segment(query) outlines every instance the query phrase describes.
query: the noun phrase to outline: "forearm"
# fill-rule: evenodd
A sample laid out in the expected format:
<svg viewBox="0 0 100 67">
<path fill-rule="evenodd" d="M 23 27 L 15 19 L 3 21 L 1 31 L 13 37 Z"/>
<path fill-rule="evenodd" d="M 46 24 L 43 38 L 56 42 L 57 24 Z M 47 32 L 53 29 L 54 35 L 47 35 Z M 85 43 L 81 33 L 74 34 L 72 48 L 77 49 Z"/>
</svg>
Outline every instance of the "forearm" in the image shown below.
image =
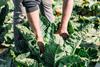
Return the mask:
<svg viewBox="0 0 100 67">
<path fill-rule="evenodd" d="M 37 37 L 41 37 L 42 35 L 41 34 L 40 25 L 39 21 L 40 23 L 39 18 L 39 10 L 38 3 L 41 1 L 37 0 L 39 1 L 31 0 L 23 0 L 23 2 L 22 2 L 24 6 L 26 9 L 28 19 L 31 25 L 32 29 L 36 35 Z"/>
<path fill-rule="evenodd" d="M 62 26 L 63 28 L 67 28 L 68 24 L 68 22 L 70 18 L 72 12 L 73 6 L 73 0 L 64 0 L 63 3 L 63 13 L 61 23 L 62 21 Z"/>
</svg>

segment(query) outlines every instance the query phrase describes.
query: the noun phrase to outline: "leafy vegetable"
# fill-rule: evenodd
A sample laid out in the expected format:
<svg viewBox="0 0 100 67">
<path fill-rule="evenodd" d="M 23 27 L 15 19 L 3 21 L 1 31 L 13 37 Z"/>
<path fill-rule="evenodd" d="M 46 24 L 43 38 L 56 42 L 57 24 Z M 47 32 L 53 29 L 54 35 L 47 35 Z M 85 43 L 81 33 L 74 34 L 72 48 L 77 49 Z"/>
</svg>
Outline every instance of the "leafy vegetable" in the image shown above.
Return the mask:
<svg viewBox="0 0 100 67">
<path fill-rule="evenodd" d="M 57 30 L 61 21 L 61 19 L 62 13 L 60 9 L 62 8 L 62 1 L 56 0 L 54 0 L 53 5 L 54 13 L 55 17 L 55 21 L 51 23 L 47 19 L 46 17 L 42 16 L 40 16 L 41 22 L 40 21 L 43 37 L 44 35 L 45 45 L 45 50 L 44 54 L 40 54 L 38 45 L 37 44 L 35 36 L 30 27 L 27 20 L 25 18 L 23 22 L 23 23 L 16 25 L 16 29 L 17 31 L 20 35 L 21 40 L 18 40 L 18 44 L 17 47 L 14 43 L 14 39 L 13 23 L 13 7 L 14 9 L 12 2 L 8 0 L 9 1 L 4 0 L 0 0 L 0 45 L 2 45 L 8 48 L 9 48 L 8 53 L 4 53 L 4 55 L 2 56 L 0 56 L 0 67 L 12 67 L 10 66 L 17 67 L 15 66 L 20 67 L 94 67 L 96 63 L 98 63 L 100 60 L 100 4 L 99 0 L 74 0 L 74 5 L 73 12 L 68 25 L 68 33 L 70 34 L 67 39 L 64 39 L 59 35 L 54 34 Z"/>
</svg>

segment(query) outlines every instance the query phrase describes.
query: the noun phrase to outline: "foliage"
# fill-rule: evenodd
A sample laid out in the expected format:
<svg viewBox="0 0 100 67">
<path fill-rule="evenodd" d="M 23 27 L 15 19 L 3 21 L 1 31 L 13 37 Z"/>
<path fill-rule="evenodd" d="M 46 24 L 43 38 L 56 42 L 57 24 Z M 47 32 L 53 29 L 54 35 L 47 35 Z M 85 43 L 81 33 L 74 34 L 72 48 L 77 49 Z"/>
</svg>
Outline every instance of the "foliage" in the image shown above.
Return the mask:
<svg viewBox="0 0 100 67">
<path fill-rule="evenodd" d="M 35 36 L 30 27 L 27 20 L 24 20 L 23 23 L 16 25 L 16 28 L 20 34 L 22 39 L 21 43 L 17 47 L 18 48 L 20 48 L 23 50 L 18 51 L 18 49 L 16 50 L 16 46 L 15 46 L 14 42 L 12 17 L 13 15 L 13 7 L 9 4 L 12 4 L 12 2 L 4 0 L 0 0 L 0 44 L 9 48 L 8 54 L 0 59 L 0 67 L 5 67 L 6 64 L 8 66 L 6 67 L 11 67 L 13 63 L 13 67 L 17 66 L 18 67 L 90 67 L 91 63 L 96 63 L 100 61 L 100 2 L 95 0 L 75 0 L 72 16 L 71 17 L 68 26 L 68 31 L 70 35 L 69 35 L 67 39 L 63 39 L 61 36 L 54 34 L 57 30 L 59 26 L 58 26 L 61 20 L 61 17 L 62 13 L 58 14 L 60 15 L 56 14 L 60 11 L 56 11 L 61 8 L 61 4 L 62 4 L 61 0 L 59 2 L 56 0 L 54 1 L 53 6 L 55 17 L 56 19 L 54 23 L 51 23 L 43 16 L 40 17 L 41 21 L 41 27 L 43 34 L 45 42 L 45 53 L 41 55 L 39 51 L 39 46 L 38 48 Z M 5 64 L 2 62 L 6 62 Z M 24 41 L 25 43 L 25 44 L 23 43 Z M 4 3 L 5 2 L 7 3 Z M 8 62 L 9 61 L 11 62 Z"/>
</svg>

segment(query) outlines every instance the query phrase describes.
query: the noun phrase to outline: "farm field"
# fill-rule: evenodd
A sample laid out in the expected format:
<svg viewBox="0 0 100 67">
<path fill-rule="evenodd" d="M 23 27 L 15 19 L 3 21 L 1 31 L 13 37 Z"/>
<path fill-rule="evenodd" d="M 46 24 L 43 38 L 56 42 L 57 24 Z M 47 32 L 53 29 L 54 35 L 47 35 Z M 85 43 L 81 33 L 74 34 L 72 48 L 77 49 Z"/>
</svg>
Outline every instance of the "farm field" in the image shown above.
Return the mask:
<svg viewBox="0 0 100 67">
<path fill-rule="evenodd" d="M 99 67 L 100 67 L 100 66 L 98 66 L 100 62 L 100 1 L 98 0 L 74 0 L 74 5 L 72 15 L 69 22 L 68 27 L 68 33 L 70 34 L 67 39 L 63 39 L 61 36 L 53 34 L 57 31 L 59 23 L 61 22 L 62 10 L 61 11 L 62 5 L 62 0 L 54 0 L 53 3 L 53 8 L 55 17 L 55 21 L 52 23 L 49 22 L 45 17 L 40 15 L 42 33 L 44 37 L 45 43 L 45 51 L 43 55 L 40 55 L 39 48 L 37 45 L 36 39 L 34 33 L 32 33 L 32 31 L 28 23 L 27 19 L 24 19 L 22 23 L 17 25 L 16 24 L 16 29 L 17 29 L 19 34 L 20 34 L 21 39 L 19 40 L 18 45 L 19 46 L 15 47 L 14 39 L 13 22 L 13 13 L 14 7 L 12 1 L 13 0 L 0 0 L 0 67 L 95 67 L 95 65 Z"/>
</svg>

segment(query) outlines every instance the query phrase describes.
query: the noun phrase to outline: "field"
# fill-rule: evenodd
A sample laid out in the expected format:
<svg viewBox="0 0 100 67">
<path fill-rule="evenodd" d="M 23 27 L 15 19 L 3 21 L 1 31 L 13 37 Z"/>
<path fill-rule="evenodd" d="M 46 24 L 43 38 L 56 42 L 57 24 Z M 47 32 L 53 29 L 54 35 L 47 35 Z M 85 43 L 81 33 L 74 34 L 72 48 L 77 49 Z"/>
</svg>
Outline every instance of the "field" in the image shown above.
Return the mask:
<svg viewBox="0 0 100 67">
<path fill-rule="evenodd" d="M 41 27 L 43 34 L 45 42 L 45 53 L 42 55 L 40 55 L 39 48 L 37 45 L 37 44 L 34 33 L 32 33 L 31 29 L 26 18 L 25 20 L 24 18 L 23 23 L 16 25 L 16 28 L 21 38 L 18 42 L 18 46 L 15 47 L 14 40 L 13 21 L 13 12 L 14 8 L 13 4 L 11 0 L 0 0 L 0 63 L 0 67 L 95 67 L 96 62 L 97 63 L 100 63 L 100 1 L 98 0 L 74 0 L 74 5 L 73 12 L 68 25 L 68 33 L 70 34 L 68 38 L 66 39 L 64 39 L 58 35 L 53 34 L 57 31 L 59 23 L 60 23 L 62 14 L 61 10 L 62 6 L 62 0 L 54 0 L 53 5 L 54 14 L 56 19 L 55 18 L 55 22 L 51 23 L 43 16 L 40 16 L 41 22 Z M 2 44 L 3 47 L 1 47 Z"/>
</svg>

